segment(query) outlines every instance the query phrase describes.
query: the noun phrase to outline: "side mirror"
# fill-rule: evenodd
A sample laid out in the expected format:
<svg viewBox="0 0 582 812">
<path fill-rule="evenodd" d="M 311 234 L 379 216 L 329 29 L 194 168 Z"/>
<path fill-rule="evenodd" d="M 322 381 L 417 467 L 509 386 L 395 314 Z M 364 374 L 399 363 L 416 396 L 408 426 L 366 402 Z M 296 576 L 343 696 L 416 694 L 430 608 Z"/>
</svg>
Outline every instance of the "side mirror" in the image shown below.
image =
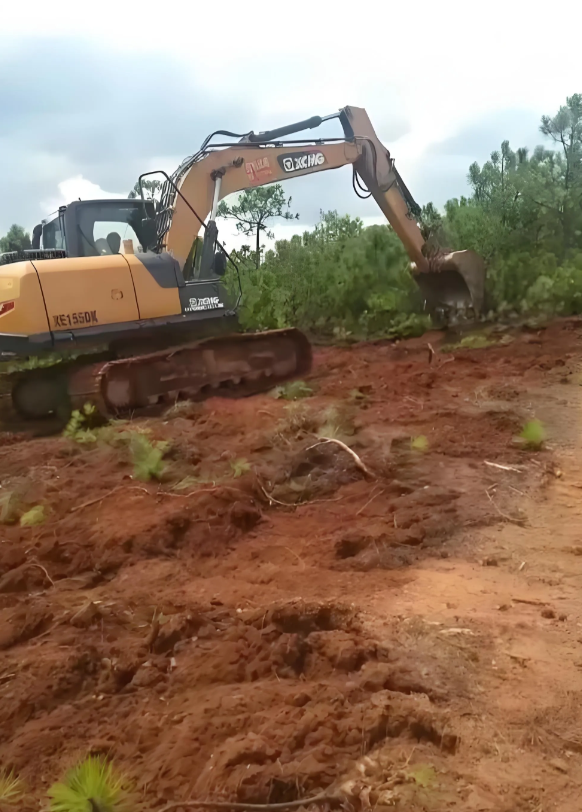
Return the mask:
<svg viewBox="0 0 582 812">
<path fill-rule="evenodd" d="M 217 251 L 214 256 L 213 267 L 213 271 L 216 276 L 221 277 L 225 275 L 227 263 L 227 258 L 225 254 L 221 251 Z"/>
<path fill-rule="evenodd" d="M 152 250 L 157 246 L 158 240 L 156 224 L 156 220 L 147 218 L 141 220 L 141 232 L 140 239 L 144 250 Z"/>
</svg>

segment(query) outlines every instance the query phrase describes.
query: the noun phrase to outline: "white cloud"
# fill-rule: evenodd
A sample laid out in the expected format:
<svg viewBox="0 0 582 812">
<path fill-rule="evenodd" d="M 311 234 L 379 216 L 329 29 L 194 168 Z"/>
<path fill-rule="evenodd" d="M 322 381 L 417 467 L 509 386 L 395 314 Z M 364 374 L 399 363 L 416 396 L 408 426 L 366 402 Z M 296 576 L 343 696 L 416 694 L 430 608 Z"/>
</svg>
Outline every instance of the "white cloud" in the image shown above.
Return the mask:
<svg viewBox="0 0 582 812">
<path fill-rule="evenodd" d="M 126 195 L 104 191 L 98 184 L 92 182 L 81 175 L 77 175 L 58 183 L 58 195 L 42 202 L 41 207 L 46 216 L 58 210 L 59 206 L 66 205 L 77 199 L 85 200 L 104 199 L 116 198 L 120 199 L 126 197 Z"/>
<path fill-rule="evenodd" d="M 440 202 L 465 192 L 467 164 L 433 155 L 434 146 L 505 110 L 524 112 L 535 120 L 543 113 L 553 113 L 576 88 L 576 77 L 580 75 L 579 27 L 574 12 L 551 41 L 549 16 L 512 0 L 495 0 L 476 6 L 463 0 L 421 0 L 409 5 L 370 0 L 364 5 L 303 0 L 264 9 L 246 7 L 237 0 L 221 0 L 220 4 L 185 4 L 180 0 L 166 0 L 161 14 L 158 0 L 101 0 L 97 6 L 79 4 L 77 0 L 60 0 L 58 7 L 36 0 L 24 0 L 24 5 L 10 4 L 3 10 L 0 45 L 5 55 L 33 37 L 63 38 L 102 49 L 103 66 L 107 66 L 107 55 L 130 54 L 147 87 L 153 54 L 167 53 L 169 76 L 163 78 L 168 93 L 183 99 L 183 112 L 203 117 L 209 105 L 192 100 L 192 85 L 203 86 L 211 102 L 216 127 L 242 131 L 245 113 L 257 132 L 317 114 L 325 115 L 347 104 L 365 107 L 412 193 L 421 205 L 431 198 Z M 116 144 L 122 127 L 130 130 L 141 143 L 156 115 L 157 96 L 153 92 L 150 106 L 144 96 L 143 116 L 124 118 L 123 104 L 117 101 L 111 113 L 111 145 Z M 96 148 L 68 129 L 65 118 L 55 114 L 42 119 L 62 140 L 64 153 L 81 141 L 90 153 Z M 64 167 L 55 181 L 81 170 L 90 178 L 92 171 L 86 154 L 71 169 Z M 356 214 L 362 211 L 348 188 L 336 208 Z M 166 139 L 185 125 L 174 111 L 166 120 Z M 66 185 L 58 202 L 87 196 L 85 189 Z M 121 88 L 126 81 L 128 100 L 135 91 L 135 80 L 123 73 L 116 80 Z M 143 151 L 138 154 L 144 170 L 158 167 L 158 159 L 143 159 Z M 500 126 L 487 150 L 495 148 L 505 135 Z M 181 155 L 163 162 L 170 171 L 185 156 Z M 164 145 L 156 141 L 153 151 L 163 156 Z M 77 69 L 74 57 L 61 71 Z M 113 180 L 103 175 L 102 182 L 113 188 Z"/>
</svg>

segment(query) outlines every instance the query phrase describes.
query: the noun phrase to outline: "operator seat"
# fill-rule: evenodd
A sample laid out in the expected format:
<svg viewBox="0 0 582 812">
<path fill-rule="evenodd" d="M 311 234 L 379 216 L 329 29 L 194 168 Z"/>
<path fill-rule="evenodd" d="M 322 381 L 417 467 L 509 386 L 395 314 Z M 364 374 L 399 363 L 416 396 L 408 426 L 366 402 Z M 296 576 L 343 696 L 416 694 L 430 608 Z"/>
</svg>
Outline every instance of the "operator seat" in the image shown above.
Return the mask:
<svg viewBox="0 0 582 812">
<path fill-rule="evenodd" d="M 121 239 L 120 235 L 116 232 L 112 232 L 107 235 L 107 242 L 110 249 L 111 253 L 115 255 L 119 253 L 121 245 Z"/>
</svg>

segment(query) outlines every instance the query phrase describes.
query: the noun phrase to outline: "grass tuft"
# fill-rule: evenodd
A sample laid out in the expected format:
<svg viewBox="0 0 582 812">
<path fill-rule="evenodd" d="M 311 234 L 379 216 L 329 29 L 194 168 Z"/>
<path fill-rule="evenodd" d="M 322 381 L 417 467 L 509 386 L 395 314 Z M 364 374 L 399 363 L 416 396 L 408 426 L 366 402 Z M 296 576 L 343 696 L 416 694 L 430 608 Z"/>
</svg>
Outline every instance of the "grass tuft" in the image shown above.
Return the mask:
<svg viewBox="0 0 582 812">
<path fill-rule="evenodd" d="M 427 452 L 429 448 L 429 442 L 426 436 L 420 435 L 411 439 L 411 446 L 412 450 L 422 452 Z"/>
<path fill-rule="evenodd" d="M 42 525 L 46 520 L 47 516 L 45 507 L 42 505 L 37 505 L 29 510 L 21 516 L 19 523 L 21 527 L 34 527 Z"/>
<path fill-rule="evenodd" d="M 251 470 L 251 465 L 245 458 L 241 458 L 230 462 L 230 464 L 233 474 L 233 478 L 240 478 Z"/>
<path fill-rule="evenodd" d="M 271 393 L 274 398 L 279 399 L 294 401 L 310 397 L 314 394 L 314 390 L 303 381 L 292 381 L 277 387 Z"/>
<path fill-rule="evenodd" d="M 112 764 L 102 757 L 90 756 L 70 770 L 63 781 L 52 786 L 48 793 L 50 800 L 49 812 L 91 812 L 96 809 L 106 812 L 129 812 L 133 808 L 131 788 L 126 777 L 116 771 Z"/>
<path fill-rule="evenodd" d="M 0 770 L 0 806 L 12 806 L 17 804 L 22 798 L 24 794 L 24 786 L 22 781 L 19 777 L 15 775 L 13 771 Z"/>
</svg>

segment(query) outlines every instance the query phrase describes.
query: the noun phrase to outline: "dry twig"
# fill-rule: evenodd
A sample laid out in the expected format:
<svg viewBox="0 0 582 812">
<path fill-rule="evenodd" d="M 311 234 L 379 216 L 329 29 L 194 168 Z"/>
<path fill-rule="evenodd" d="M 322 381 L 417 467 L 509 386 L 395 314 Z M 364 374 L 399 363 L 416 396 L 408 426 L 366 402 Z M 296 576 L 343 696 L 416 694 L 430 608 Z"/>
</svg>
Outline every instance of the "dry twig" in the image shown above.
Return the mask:
<svg viewBox="0 0 582 812">
<path fill-rule="evenodd" d="M 537 600 L 528 599 L 514 598 L 510 598 L 514 603 L 518 603 L 528 605 L 535 606 L 539 606 L 543 607 L 548 606 L 548 603 L 543 601 Z"/>
<path fill-rule="evenodd" d="M 509 522 L 520 526 L 524 526 L 524 519 L 516 517 L 512 517 L 502 512 L 495 502 L 490 493 L 486 491 L 487 496 L 489 500 L 495 509 L 498 514 L 504 519 Z"/>
<path fill-rule="evenodd" d="M 43 572 L 45 576 L 52 586 L 56 586 L 54 582 L 48 573 L 45 567 L 44 567 L 38 563 L 32 562 L 30 562 L 30 565 L 39 569 Z"/>
<path fill-rule="evenodd" d="M 348 446 L 340 440 L 329 438 L 323 438 L 321 442 L 315 444 L 307 449 L 307 452 L 319 446 L 327 444 L 335 444 L 352 456 L 357 467 L 367 476 L 374 479 L 376 478 L 372 471 L 366 466 L 358 455 Z"/>
<path fill-rule="evenodd" d="M 312 500 L 303 502 L 291 503 L 282 502 L 276 499 L 265 490 L 263 486 L 260 486 L 262 492 L 267 499 L 271 504 L 275 504 L 289 508 L 296 508 L 319 504 L 327 504 L 342 501 L 343 497 L 325 500 Z"/>
<path fill-rule="evenodd" d="M 338 796 L 322 793 L 310 798 L 300 799 L 283 803 L 250 804 L 237 802 L 189 801 L 173 802 L 162 808 L 159 812 L 176 812 L 182 808 L 195 808 L 215 810 L 231 810 L 231 812 L 283 812 L 283 810 L 297 809 L 312 804 L 339 803 L 341 800 Z"/>
<path fill-rule="evenodd" d="M 384 490 L 380 490 L 375 492 L 362 508 L 356 513 L 356 516 L 360 516 L 375 500 L 379 496 L 384 494 L 385 492 Z"/>
<path fill-rule="evenodd" d="M 506 471 L 521 473 L 524 471 L 524 467 L 518 467 L 490 462 L 486 460 L 483 462 L 486 466 L 494 468 L 501 470 Z"/>
<path fill-rule="evenodd" d="M 70 513 L 75 513 L 101 502 L 108 498 L 112 495 L 121 490 L 138 490 L 148 494 L 150 492 L 144 488 L 127 488 L 124 486 L 118 486 L 101 496 L 88 501 L 70 509 Z"/>
<path fill-rule="evenodd" d="M 101 502 L 117 492 L 122 490 L 131 491 L 138 491 L 149 495 L 158 497 L 185 498 L 190 498 L 201 494 L 210 493 L 227 490 L 239 494 L 245 495 L 245 492 L 239 489 L 224 485 L 211 488 L 201 488 L 186 494 L 178 494 L 160 490 L 153 492 L 145 488 L 134 486 L 129 487 L 123 486 L 119 486 L 106 493 L 100 497 L 90 500 L 80 505 L 70 509 L 71 514 L 77 512 Z"/>
</svg>

